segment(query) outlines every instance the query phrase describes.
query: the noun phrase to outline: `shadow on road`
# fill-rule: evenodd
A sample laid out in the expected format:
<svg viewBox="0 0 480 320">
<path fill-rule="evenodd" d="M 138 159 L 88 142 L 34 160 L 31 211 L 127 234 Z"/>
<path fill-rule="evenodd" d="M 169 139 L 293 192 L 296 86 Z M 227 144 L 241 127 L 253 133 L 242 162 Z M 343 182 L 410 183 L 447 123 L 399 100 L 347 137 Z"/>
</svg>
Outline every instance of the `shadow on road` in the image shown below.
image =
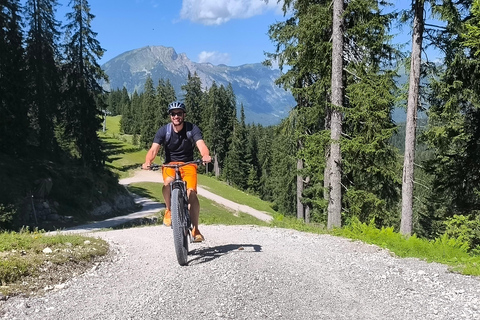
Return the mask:
<svg viewBox="0 0 480 320">
<path fill-rule="evenodd" d="M 253 244 L 228 244 L 219 246 L 205 248 L 190 250 L 189 254 L 197 256 L 189 261 L 189 264 L 197 264 L 209 262 L 215 259 L 232 252 L 243 252 L 241 253 L 261 252 L 263 248 L 259 245 Z"/>
</svg>

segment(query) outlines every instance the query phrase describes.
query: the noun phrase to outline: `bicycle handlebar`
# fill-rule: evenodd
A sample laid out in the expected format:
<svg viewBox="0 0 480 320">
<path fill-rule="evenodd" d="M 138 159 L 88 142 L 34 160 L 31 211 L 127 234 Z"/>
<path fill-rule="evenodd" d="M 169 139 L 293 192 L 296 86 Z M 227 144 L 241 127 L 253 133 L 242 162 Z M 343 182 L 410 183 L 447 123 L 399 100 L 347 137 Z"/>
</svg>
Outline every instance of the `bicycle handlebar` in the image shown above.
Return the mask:
<svg viewBox="0 0 480 320">
<path fill-rule="evenodd" d="M 149 166 L 149 170 L 156 171 L 160 169 L 161 167 L 178 168 L 185 166 L 189 164 L 198 164 L 196 165 L 204 164 L 203 160 L 199 159 L 198 160 L 190 161 L 182 163 L 171 164 L 167 163 L 167 164 L 160 165 L 153 163 Z"/>
</svg>

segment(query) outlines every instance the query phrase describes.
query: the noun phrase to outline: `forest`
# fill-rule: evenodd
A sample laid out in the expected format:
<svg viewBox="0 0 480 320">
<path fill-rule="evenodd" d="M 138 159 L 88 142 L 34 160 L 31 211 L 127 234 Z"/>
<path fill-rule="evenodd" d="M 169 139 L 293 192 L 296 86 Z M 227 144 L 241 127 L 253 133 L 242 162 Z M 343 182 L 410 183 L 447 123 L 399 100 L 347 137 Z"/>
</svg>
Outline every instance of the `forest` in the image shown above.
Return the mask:
<svg viewBox="0 0 480 320">
<path fill-rule="evenodd" d="M 240 189 L 271 202 L 277 212 L 331 229 L 347 225 L 352 221 L 372 222 L 379 228 L 392 226 L 402 234 L 433 238 L 445 233 L 464 238 L 473 250 L 480 244 L 480 121 L 479 101 L 480 61 L 480 0 L 411 0 L 411 10 L 397 12 L 388 1 L 360 0 L 284 0 L 285 19 L 270 26 L 268 34 L 276 47 L 275 52 L 266 53 L 265 65 L 278 64 L 282 73 L 275 83 L 292 92 L 297 104 L 279 125 L 266 127 L 245 122 L 243 106 L 238 106 L 232 87 L 214 84 L 206 89 L 196 74 L 189 75 L 180 93 L 175 91 L 167 78 L 155 83 L 147 77 L 143 91 L 130 93 L 123 87 L 105 93 L 99 83 L 107 78 L 97 62 L 104 51 L 90 28 L 93 15 L 86 0 L 73 0 L 67 24 L 61 27 L 54 15 L 56 2 L 49 0 L 28 0 L 23 9 L 18 0 L 7 0 L 1 2 L 0 111 L 0 159 L 35 157 L 39 163 L 59 164 L 67 162 L 97 175 L 108 176 L 105 149 L 98 136 L 104 114 L 121 115 L 121 133 L 132 135 L 139 148 L 148 148 L 157 129 L 168 121 L 166 107 L 170 101 L 181 99 L 187 106 L 187 120 L 199 125 L 215 160 L 208 173 Z M 9 187 L 3 187 L 0 199 L 0 227 L 7 226 L 20 202 L 18 194 L 12 194 Z M 396 23 L 406 23 L 412 36 L 412 46 L 407 54 L 392 44 L 391 28 Z M 422 58 L 424 49 L 432 46 L 441 51 L 444 57 L 441 64 Z M 406 123 L 399 124 L 392 121 L 392 111 L 399 106 L 407 111 Z M 399 70 L 407 70 L 410 79 L 406 85 L 398 85 Z M 433 26 L 425 22 L 426 15 L 442 22 Z M 418 121 L 418 111 L 426 112 L 428 118 Z"/>
</svg>

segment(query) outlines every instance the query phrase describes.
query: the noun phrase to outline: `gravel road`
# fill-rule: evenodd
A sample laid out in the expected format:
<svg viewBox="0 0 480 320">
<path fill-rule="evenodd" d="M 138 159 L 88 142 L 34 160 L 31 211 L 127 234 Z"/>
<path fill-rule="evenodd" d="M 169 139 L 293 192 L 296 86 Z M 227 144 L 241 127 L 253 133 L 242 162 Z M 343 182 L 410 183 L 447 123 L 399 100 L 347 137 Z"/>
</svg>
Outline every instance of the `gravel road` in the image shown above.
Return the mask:
<svg viewBox="0 0 480 320">
<path fill-rule="evenodd" d="M 480 319 L 480 278 L 464 276 L 448 272 L 447 267 L 439 264 L 423 262 L 417 259 L 399 259 L 378 247 L 327 235 L 316 235 L 283 229 L 248 226 L 200 226 L 207 241 L 190 246 L 189 264 L 184 267 L 177 265 L 171 229 L 161 226 L 94 232 L 98 224 L 74 231 L 102 238 L 110 243 L 111 253 L 106 261 L 96 265 L 86 273 L 57 286 L 43 295 L 34 297 L 14 297 L 0 303 L 0 319 L 96 319 L 341 319 Z M 121 183 L 152 179 L 158 183 L 158 177 L 141 172 Z M 144 208 L 158 210 L 157 204 L 146 202 Z"/>
<path fill-rule="evenodd" d="M 154 226 L 92 233 L 110 242 L 113 253 L 108 260 L 96 266 L 84 275 L 75 278 L 40 297 L 13 297 L 3 303 L 2 319 L 242 319 L 460 319 L 480 319 L 480 284 L 478 278 L 449 273 L 445 266 L 412 259 L 399 259 L 374 246 L 326 235 L 315 235 L 282 229 L 247 226 L 201 226 L 206 239 L 204 243 L 192 245 L 188 266 L 182 267 L 176 263 L 171 229 L 161 226 Z"/>
</svg>

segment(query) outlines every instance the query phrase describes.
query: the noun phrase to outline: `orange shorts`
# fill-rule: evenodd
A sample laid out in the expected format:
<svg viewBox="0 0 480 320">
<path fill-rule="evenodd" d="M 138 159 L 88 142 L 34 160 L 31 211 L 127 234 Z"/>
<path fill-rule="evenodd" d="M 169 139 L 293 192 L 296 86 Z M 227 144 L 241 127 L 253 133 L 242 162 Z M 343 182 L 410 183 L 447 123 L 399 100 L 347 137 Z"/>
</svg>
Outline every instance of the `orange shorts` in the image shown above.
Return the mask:
<svg viewBox="0 0 480 320">
<path fill-rule="evenodd" d="M 187 190 L 191 189 L 197 191 L 197 165 L 192 163 L 187 165 L 180 168 L 181 177 L 186 183 Z M 175 176 L 175 168 L 163 167 L 162 170 L 163 180 L 165 184 L 165 181 L 170 182 L 174 180 Z M 179 164 L 183 162 L 171 162 L 168 164 Z"/>
</svg>

